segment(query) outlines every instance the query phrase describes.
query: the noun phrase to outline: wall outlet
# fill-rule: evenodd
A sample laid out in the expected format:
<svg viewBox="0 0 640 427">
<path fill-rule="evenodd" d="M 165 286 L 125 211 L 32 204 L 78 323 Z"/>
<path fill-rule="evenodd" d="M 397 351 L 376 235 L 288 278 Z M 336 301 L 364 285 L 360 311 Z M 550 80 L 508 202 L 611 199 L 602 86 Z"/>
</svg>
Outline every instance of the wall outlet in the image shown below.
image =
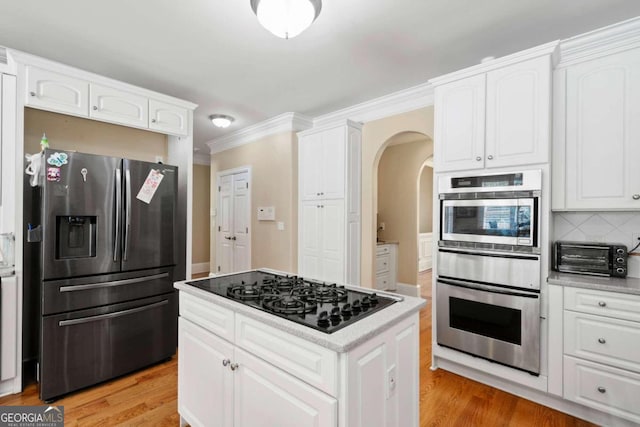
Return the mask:
<svg viewBox="0 0 640 427">
<path fill-rule="evenodd" d="M 282 231 L 283 231 L 285 227 L 284 226 L 284 222 L 280 221 L 278 222 L 277 223 L 277 230 Z"/>
<path fill-rule="evenodd" d="M 386 227 L 385 222 L 381 222 L 379 226 L 379 230 L 382 231 L 384 231 Z"/>
</svg>

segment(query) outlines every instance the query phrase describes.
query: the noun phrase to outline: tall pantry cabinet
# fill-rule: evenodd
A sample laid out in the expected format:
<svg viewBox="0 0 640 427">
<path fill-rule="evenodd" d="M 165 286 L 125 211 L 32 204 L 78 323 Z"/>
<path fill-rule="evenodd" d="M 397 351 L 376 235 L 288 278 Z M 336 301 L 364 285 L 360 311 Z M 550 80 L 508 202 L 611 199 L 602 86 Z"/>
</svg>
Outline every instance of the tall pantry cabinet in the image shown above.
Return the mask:
<svg viewBox="0 0 640 427">
<path fill-rule="evenodd" d="M 346 121 L 334 125 L 311 129 L 298 133 L 299 216 L 298 225 L 298 273 L 303 276 L 332 283 L 360 285 L 360 227 L 361 125 L 350 121 Z"/>
</svg>

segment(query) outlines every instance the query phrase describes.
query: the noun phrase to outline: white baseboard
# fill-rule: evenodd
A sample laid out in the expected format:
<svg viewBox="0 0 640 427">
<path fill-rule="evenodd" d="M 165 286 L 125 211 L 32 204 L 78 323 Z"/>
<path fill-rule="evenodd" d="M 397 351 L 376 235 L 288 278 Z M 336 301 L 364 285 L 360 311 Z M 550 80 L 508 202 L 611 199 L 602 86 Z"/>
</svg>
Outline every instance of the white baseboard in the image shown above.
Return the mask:
<svg viewBox="0 0 640 427">
<path fill-rule="evenodd" d="M 192 264 L 192 274 L 208 273 L 210 270 L 210 265 L 209 261 L 204 263 L 200 263 Z"/>
<path fill-rule="evenodd" d="M 415 297 L 420 297 L 421 291 L 421 289 L 419 285 L 412 285 L 399 282 L 396 283 L 396 288 L 395 292 L 399 294 Z"/>
</svg>

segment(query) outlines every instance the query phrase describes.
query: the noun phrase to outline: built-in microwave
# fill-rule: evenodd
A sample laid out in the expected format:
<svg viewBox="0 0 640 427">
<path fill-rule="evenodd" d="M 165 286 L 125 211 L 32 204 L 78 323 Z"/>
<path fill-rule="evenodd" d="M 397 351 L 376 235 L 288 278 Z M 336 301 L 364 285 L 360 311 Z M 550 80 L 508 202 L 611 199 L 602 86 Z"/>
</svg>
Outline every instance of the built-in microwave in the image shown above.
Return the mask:
<svg viewBox="0 0 640 427">
<path fill-rule="evenodd" d="M 539 237 L 538 224 L 541 187 L 541 170 L 531 170 L 527 171 L 473 176 L 440 177 L 439 186 L 439 198 L 441 202 L 441 213 L 440 246 L 471 247 L 482 249 L 517 250 L 528 252 L 539 252 Z"/>
</svg>

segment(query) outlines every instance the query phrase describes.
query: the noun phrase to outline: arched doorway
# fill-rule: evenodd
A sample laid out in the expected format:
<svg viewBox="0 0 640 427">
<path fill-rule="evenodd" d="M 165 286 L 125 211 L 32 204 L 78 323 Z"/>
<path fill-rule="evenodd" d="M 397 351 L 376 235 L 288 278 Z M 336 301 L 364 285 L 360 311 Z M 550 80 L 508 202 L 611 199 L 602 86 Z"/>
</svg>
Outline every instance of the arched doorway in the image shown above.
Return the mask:
<svg viewBox="0 0 640 427">
<path fill-rule="evenodd" d="M 378 245 L 391 245 L 391 253 L 395 254 L 393 265 L 396 270 L 396 282 L 390 281 L 388 289 L 390 290 L 417 296 L 419 262 L 419 234 L 421 222 L 421 176 L 425 163 L 433 154 L 433 143 L 430 137 L 421 132 L 401 132 L 391 137 L 381 148 L 377 168 L 377 189 L 376 224 Z M 422 210 L 431 209 L 432 203 L 428 202 Z M 430 196 L 430 190 L 425 197 Z"/>
</svg>

